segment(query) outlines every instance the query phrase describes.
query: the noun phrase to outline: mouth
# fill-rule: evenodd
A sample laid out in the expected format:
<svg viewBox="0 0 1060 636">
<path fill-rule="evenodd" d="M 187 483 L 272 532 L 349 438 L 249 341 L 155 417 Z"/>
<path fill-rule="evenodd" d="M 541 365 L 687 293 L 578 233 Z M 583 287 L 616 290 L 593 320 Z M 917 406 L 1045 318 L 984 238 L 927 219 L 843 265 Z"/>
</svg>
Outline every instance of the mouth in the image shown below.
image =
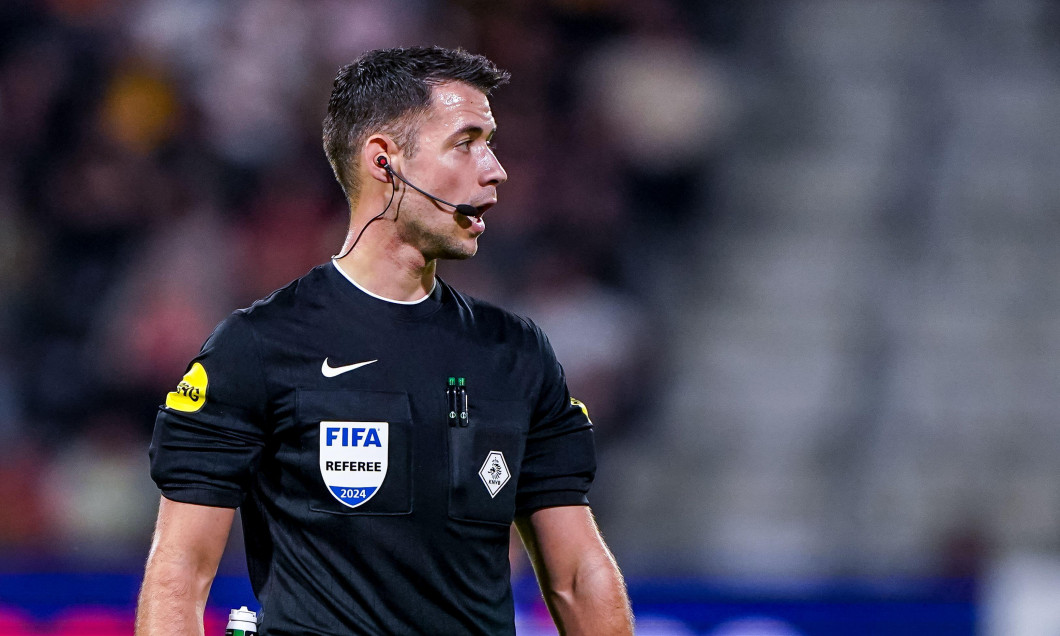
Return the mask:
<svg viewBox="0 0 1060 636">
<path fill-rule="evenodd" d="M 478 205 L 473 206 L 477 211 L 477 215 L 470 215 L 466 217 L 470 223 L 469 229 L 475 237 L 485 231 L 485 223 L 482 216 L 497 203 L 495 199 Z"/>
</svg>

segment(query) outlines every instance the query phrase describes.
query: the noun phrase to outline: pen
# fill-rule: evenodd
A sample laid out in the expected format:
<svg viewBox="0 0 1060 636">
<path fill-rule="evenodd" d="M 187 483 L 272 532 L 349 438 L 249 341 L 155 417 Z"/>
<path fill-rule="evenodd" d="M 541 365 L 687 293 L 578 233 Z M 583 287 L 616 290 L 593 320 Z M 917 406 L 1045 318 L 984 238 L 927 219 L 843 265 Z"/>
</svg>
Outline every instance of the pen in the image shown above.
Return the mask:
<svg viewBox="0 0 1060 636">
<path fill-rule="evenodd" d="M 469 419 L 468 400 L 465 378 L 462 377 L 458 379 L 458 388 L 459 394 L 458 405 L 460 424 L 463 427 L 467 427 L 470 423 Z"/>
<path fill-rule="evenodd" d="M 456 384 L 456 377 L 449 377 L 447 383 L 446 389 L 447 407 L 447 419 L 448 425 L 452 427 L 457 425 L 458 421 L 458 400 Z"/>
</svg>

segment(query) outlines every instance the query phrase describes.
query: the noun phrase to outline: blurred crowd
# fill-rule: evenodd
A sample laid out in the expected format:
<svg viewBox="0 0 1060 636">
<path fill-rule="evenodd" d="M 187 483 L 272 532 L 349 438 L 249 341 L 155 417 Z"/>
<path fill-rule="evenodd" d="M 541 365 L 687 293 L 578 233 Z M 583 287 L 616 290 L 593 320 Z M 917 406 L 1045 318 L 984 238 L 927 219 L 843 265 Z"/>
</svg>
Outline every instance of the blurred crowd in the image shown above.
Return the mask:
<svg viewBox="0 0 1060 636">
<path fill-rule="evenodd" d="M 147 474 L 147 447 L 156 409 L 219 319 L 327 260 L 342 244 L 347 209 L 320 147 L 321 124 L 335 71 L 368 48 L 421 44 L 459 46 L 488 56 L 514 76 L 493 98 L 500 158 L 510 174 L 476 259 L 442 266 L 441 276 L 470 293 L 528 314 L 547 330 L 568 372 L 572 392 L 589 405 L 603 450 L 627 434 L 650 403 L 640 397 L 659 380 L 661 361 L 653 342 L 651 291 L 660 272 L 658 238 L 684 227 L 703 198 L 708 143 L 724 118 L 725 100 L 702 42 L 732 38 L 725 13 L 670 2 L 411 0 L 376 2 L 265 0 L 12 0 L 0 6 L 0 557 L 9 563 L 46 556 L 91 562 L 139 560 L 145 552 L 158 496 Z M 662 107 L 674 110 L 672 118 L 653 117 Z"/>
</svg>

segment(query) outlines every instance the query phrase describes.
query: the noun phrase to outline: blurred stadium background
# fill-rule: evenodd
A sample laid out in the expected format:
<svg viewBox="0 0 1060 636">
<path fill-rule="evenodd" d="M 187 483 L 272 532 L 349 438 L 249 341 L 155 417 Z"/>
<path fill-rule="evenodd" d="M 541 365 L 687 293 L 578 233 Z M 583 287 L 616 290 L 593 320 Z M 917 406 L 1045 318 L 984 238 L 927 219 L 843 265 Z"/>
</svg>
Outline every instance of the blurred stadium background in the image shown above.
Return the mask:
<svg viewBox="0 0 1060 636">
<path fill-rule="evenodd" d="M 576 395 L 588 404 L 599 431 L 600 472 L 593 499 L 602 527 L 627 575 L 644 634 L 720 636 L 937 635 L 1035 636 L 1060 633 L 1060 285 L 1060 4 L 1044 0 L 788 0 L 737 2 L 682 0 L 395 0 L 386 2 L 262 0 L 7 0 L 0 8 L 0 634 L 127 634 L 159 496 L 148 476 L 146 450 L 155 410 L 217 321 L 330 256 L 341 244 L 347 214 L 320 147 L 320 125 L 335 70 L 367 48 L 413 44 L 458 45 L 489 56 L 515 76 L 493 99 L 501 158 L 510 175 L 476 259 L 443 265 L 442 276 L 469 292 L 529 314 L 550 333 Z M 236 533 L 212 597 L 210 634 L 221 634 L 227 608 L 253 603 Z M 548 633 L 528 567 L 515 564 L 522 634 Z"/>
</svg>

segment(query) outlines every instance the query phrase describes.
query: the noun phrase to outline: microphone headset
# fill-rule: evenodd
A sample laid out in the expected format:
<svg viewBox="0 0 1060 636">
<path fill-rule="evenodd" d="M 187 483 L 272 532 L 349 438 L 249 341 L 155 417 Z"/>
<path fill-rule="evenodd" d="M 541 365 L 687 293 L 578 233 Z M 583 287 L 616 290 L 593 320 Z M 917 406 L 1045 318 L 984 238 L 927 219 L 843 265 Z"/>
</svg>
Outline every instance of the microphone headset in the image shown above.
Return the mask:
<svg viewBox="0 0 1060 636">
<path fill-rule="evenodd" d="M 376 158 L 376 164 L 387 172 L 391 176 L 393 187 L 392 194 L 385 208 L 381 212 L 366 223 L 349 249 L 339 255 L 334 256 L 331 258 L 342 258 L 352 251 L 367 228 L 371 223 L 384 215 L 392 203 L 396 192 L 396 183 L 393 182 L 393 178 L 397 178 L 413 189 L 434 201 L 452 207 L 459 214 L 466 216 L 478 216 L 478 210 L 470 204 L 453 204 L 429 193 L 416 186 L 394 171 L 385 155 L 381 155 Z"/>
<path fill-rule="evenodd" d="M 385 170 L 392 178 L 396 177 L 410 187 L 427 197 L 437 202 L 448 206 L 454 208 L 457 213 L 466 216 L 475 216 L 479 213 L 477 209 L 469 204 L 453 204 L 429 193 L 416 186 L 400 175 L 396 173 L 390 165 L 386 156 L 380 155 L 376 160 L 376 164 Z"/>
</svg>

